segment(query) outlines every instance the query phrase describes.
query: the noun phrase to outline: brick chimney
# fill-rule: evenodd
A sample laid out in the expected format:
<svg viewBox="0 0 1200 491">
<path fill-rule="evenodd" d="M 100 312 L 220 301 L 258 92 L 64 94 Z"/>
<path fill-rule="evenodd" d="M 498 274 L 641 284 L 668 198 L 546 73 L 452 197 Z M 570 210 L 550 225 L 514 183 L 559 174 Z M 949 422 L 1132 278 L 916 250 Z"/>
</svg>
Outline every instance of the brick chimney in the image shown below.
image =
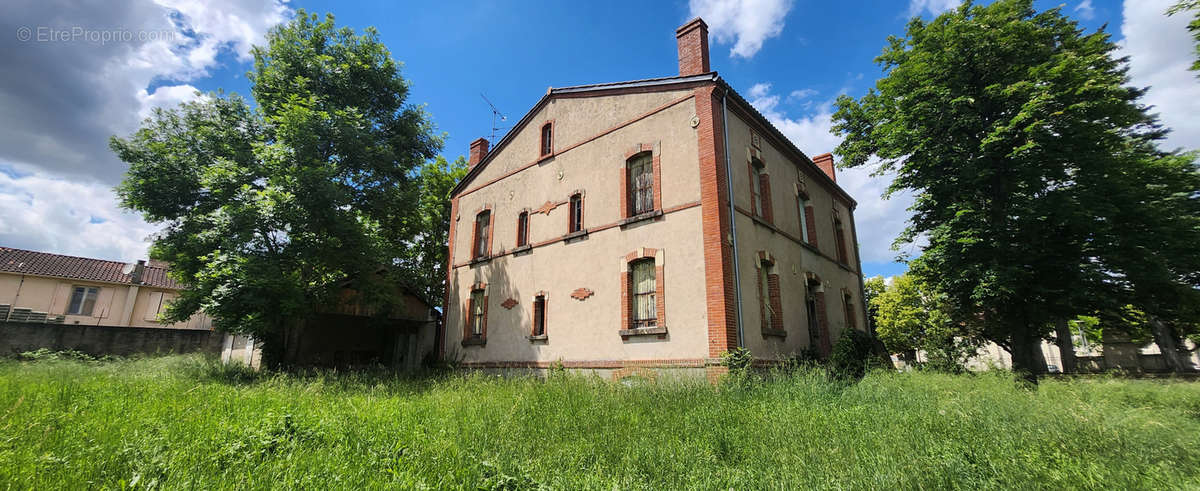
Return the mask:
<svg viewBox="0 0 1200 491">
<path fill-rule="evenodd" d="M 708 28 L 706 24 L 701 18 L 697 17 L 677 29 L 676 33 L 678 50 L 679 76 L 686 76 L 695 75 L 710 72 L 708 40 Z"/>
<path fill-rule="evenodd" d="M 823 154 L 812 157 L 812 161 L 829 177 L 836 183 L 836 178 L 833 157 L 831 153 L 825 153 Z"/>
<path fill-rule="evenodd" d="M 470 143 L 470 149 L 468 165 L 468 169 L 472 168 L 483 160 L 487 155 L 489 148 L 489 141 L 482 137 Z"/>
</svg>

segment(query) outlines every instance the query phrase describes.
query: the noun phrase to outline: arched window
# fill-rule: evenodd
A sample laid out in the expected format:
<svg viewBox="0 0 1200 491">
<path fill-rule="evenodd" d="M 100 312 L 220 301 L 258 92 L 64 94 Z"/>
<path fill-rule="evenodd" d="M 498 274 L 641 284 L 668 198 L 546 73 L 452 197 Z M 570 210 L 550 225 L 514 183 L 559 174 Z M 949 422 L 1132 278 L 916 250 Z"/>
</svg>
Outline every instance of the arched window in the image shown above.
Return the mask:
<svg viewBox="0 0 1200 491">
<path fill-rule="evenodd" d="M 581 192 L 571 195 L 569 202 L 569 225 L 568 233 L 572 233 L 581 231 L 584 217 L 583 212 L 583 201 Z"/>
<path fill-rule="evenodd" d="M 490 210 L 483 210 L 477 214 L 475 224 L 473 250 L 472 259 L 477 259 L 485 257 L 490 253 L 490 249 L 491 215 Z"/>
<path fill-rule="evenodd" d="M 635 260 L 629 264 L 630 272 L 630 283 L 629 287 L 631 312 L 630 313 L 630 327 L 634 329 L 655 327 L 658 325 L 657 312 L 658 312 L 656 295 L 657 289 L 657 282 L 654 257 Z"/>
<path fill-rule="evenodd" d="M 529 227 L 528 221 L 529 217 L 528 212 L 524 211 L 518 215 L 517 232 L 517 238 L 516 243 L 517 247 L 522 247 L 528 245 Z"/>
<path fill-rule="evenodd" d="M 652 154 L 648 152 L 643 152 L 631 158 L 627 163 L 628 175 L 627 182 L 628 188 L 627 192 L 628 200 L 627 206 L 629 210 L 629 216 L 635 216 L 653 211 L 655 207 L 653 161 Z"/>
<path fill-rule="evenodd" d="M 540 156 L 544 157 L 553 153 L 553 122 L 547 122 L 542 126 L 541 135 Z"/>
</svg>

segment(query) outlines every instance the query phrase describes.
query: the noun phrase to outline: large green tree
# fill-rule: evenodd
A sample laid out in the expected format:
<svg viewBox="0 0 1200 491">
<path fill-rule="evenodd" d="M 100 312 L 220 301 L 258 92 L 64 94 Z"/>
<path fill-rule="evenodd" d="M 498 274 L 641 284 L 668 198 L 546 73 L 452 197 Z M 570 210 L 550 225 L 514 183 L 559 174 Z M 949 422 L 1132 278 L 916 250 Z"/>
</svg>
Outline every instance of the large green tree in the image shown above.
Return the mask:
<svg viewBox="0 0 1200 491">
<path fill-rule="evenodd" d="M 435 160 L 425 163 L 418 170 L 419 195 L 418 202 L 421 231 L 400 262 L 406 270 L 414 272 L 415 287 L 432 305 L 440 305 L 444 297 L 448 248 L 448 235 L 450 224 L 450 191 L 467 173 L 467 160 L 461 156 L 452 162 L 440 156 Z"/>
<path fill-rule="evenodd" d="M 251 334 L 267 342 L 268 355 L 283 350 L 295 323 L 346 285 L 366 293 L 379 312 L 387 311 L 398 287 L 420 283 L 413 272 L 399 266 L 429 224 L 420 214 L 419 166 L 434 157 L 442 142 L 422 108 L 406 103 L 410 87 L 373 28 L 362 34 L 336 27 L 332 15 L 323 18 L 300 11 L 293 20 L 270 30 L 266 45 L 253 48 L 254 69 L 248 74 L 256 107 L 236 95 L 211 93 L 175 109 L 156 111 L 133 136 L 112 139 L 109 146 L 131 167 L 117 191 L 123 206 L 141 212 L 146 219 L 165 227 L 152 243 L 151 256 L 172 262 L 172 275 L 189 286 L 166 315 L 181 320 L 202 309 L 212 315 L 218 329 Z"/>
<path fill-rule="evenodd" d="M 1091 310 L 1096 292 L 1111 292 L 1108 276 L 1125 273 L 1121 264 L 1096 260 L 1102 248 L 1093 243 L 1118 244 L 1112 236 L 1098 237 L 1097 223 L 1113 224 L 1114 216 L 1102 214 L 1101 203 L 1117 201 L 1102 190 L 1120 189 L 1128 210 L 1144 212 L 1138 181 L 1115 189 L 1111 185 L 1115 175 L 1162 159 L 1152 143 L 1166 133 L 1138 100 L 1146 90 L 1127 86 L 1127 59 L 1114 57 L 1116 46 L 1105 31 L 1086 33 L 1057 8 L 1037 13 L 1030 0 L 998 0 L 983 7 L 969 1 L 929 22 L 911 19 L 905 37 L 890 37 L 878 60 L 886 72 L 873 89 L 858 99 L 839 97 L 834 128 L 846 137 L 836 150 L 847 166 L 862 166 L 879 159 L 879 172 L 894 172 L 896 176 L 888 191 L 912 190 L 916 197 L 909 226 L 899 241 L 929 240 L 919 257 L 911 262 L 911 272 L 947 298 L 947 308 L 953 319 L 978 325 L 980 335 L 1012 353 L 1014 369 L 1033 381 L 1045 368 L 1039 346 L 1057 321 Z M 1156 253 L 1161 245 L 1131 238 L 1128 243 Z"/>
</svg>

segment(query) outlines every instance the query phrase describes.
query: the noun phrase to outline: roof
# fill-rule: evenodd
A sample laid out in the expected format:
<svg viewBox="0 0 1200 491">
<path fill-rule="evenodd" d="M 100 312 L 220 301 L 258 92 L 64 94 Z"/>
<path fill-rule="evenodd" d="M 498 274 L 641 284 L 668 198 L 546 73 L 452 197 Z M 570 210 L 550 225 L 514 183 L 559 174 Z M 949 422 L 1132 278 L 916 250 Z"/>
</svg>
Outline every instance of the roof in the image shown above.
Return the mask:
<svg viewBox="0 0 1200 491">
<path fill-rule="evenodd" d="M 718 84 L 728 93 L 733 95 L 733 99 L 772 134 L 774 138 L 782 142 L 788 148 L 780 150 L 789 151 L 799 156 L 802 161 L 807 163 L 832 191 L 848 200 L 852 209 L 856 207 L 856 201 L 831 178 L 816 166 L 808 155 L 801 150 L 750 103 L 714 71 L 697 75 L 664 77 L 609 83 L 581 85 L 549 89 L 546 93 L 495 145 L 479 163 L 470 169 L 466 176 L 458 182 L 451 192 L 450 196 L 457 196 L 507 144 L 523 128 L 545 103 L 556 96 L 615 90 L 641 88 L 660 88 L 666 90 L 675 85 L 699 82 L 712 82 Z"/>
<path fill-rule="evenodd" d="M 121 273 L 127 263 L 99 259 L 71 256 L 4 247 L 0 246 L 0 273 L 22 274 L 134 285 L 131 275 Z M 145 266 L 141 285 L 178 290 L 183 286 L 167 276 L 167 268 L 154 266 Z"/>
</svg>

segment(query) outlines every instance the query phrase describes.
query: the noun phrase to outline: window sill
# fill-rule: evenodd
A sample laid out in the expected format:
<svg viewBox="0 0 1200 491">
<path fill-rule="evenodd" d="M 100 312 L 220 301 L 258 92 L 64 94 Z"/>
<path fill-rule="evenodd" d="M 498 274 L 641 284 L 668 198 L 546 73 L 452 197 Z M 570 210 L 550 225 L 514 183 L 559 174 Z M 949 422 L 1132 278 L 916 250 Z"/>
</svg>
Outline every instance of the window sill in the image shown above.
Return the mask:
<svg viewBox="0 0 1200 491">
<path fill-rule="evenodd" d="M 514 248 L 511 252 L 512 255 L 516 256 L 524 254 L 529 252 L 532 250 L 532 246 L 528 244 Z"/>
<path fill-rule="evenodd" d="M 545 341 L 549 340 L 548 339 L 548 335 L 544 334 L 540 335 L 531 335 L 527 336 L 527 339 L 532 342 Z"/>
<path fill-rule="evenodd" d="M 563 241 L 568 243 L 573 241 L 582 239 L 588 235 L 588 231 L 586 228 L 575 232 L 566 233 L 563 237 Z"/>
<path fill-rule="evenodd" d="M 467 338 L 462 340 L 461 343 L 462 346 L 482 346 L 486 345 L 486 338 L 480 337 L 475 338 Z"/>
<path fill-rule="evenodd" d="M 668 332 L 666 326 L 660 326 L 658 327 L 630 329 L 620 330 L 619 333 L 622 338 L 627 339 L 632 336 L 646 336 L 655 335 L 660 337 L 661 340 Z"/>
<path fill-rule="evenodd" d="M 637 215 L 623 219 L 618 222 L 618 226 L 624 227 L 628 225 L 643 221 L 650 220 L 663 216 L 663 212 L 660 208 L 655 210 Z"/>
<path fill-rule="evenodd" d="M 550 159 L 554 157 L 555 155 L 552 151 L 551 153 L 540 155 L 537 160 L 537 163 L 541 163 Z"/>
<path fill-rule="evenodd" d="M 761 216 L 752 214 L 750 217 L 753 221 L 768 228 L 773 232 L 775 232 L 776 228 L 773 223 L 770 222 Z"/>
<path fill-rule="evenodd" d="M 787 336 L 787 331 L 785 330 L 779 329 L 763 328 L 761 333 L 763 337 L 767 337 L 771 336 L 775 337 L 786 338 Z"/>
<path fill-rule="evenodd" d="M 472 258 L 468 264 L 470 266 L 475 266 L 490 261 L 491 256 L 479 256 L 481 257 Z"/>
</svg>

